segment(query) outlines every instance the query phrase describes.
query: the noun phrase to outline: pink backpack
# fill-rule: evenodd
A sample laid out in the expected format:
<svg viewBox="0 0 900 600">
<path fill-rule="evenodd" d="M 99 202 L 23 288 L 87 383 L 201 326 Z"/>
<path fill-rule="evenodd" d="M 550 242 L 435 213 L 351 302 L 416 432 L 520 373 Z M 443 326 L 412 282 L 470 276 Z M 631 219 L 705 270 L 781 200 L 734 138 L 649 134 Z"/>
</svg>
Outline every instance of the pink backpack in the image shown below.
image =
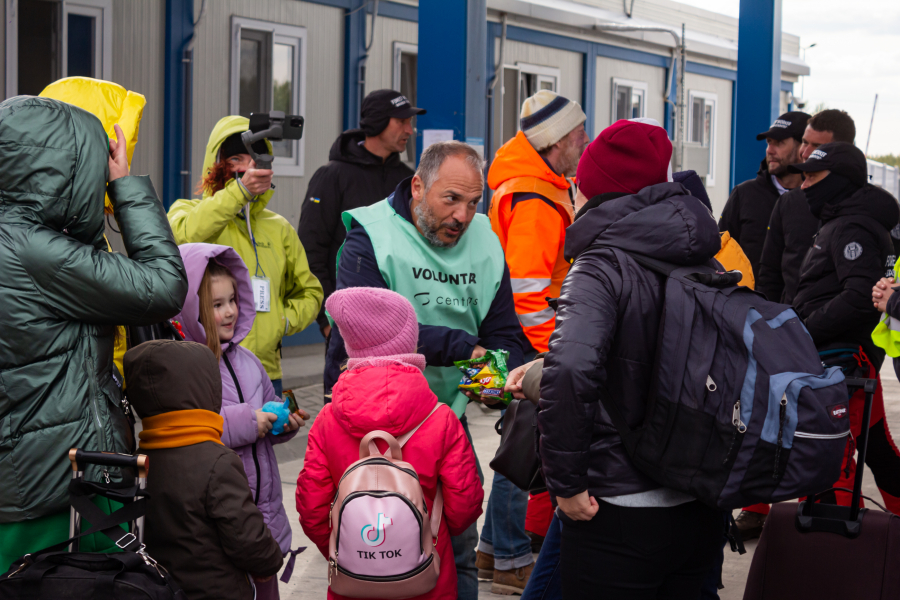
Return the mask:
<svg viewBox="0 0 900 600">
<path fill-rule="evenodd" d="M 349 466 L 342 476 L 330 511 L 331 533 L 329 544 L 329 585 L 336 594 L 356 598 L 408 598 L 427 593 L 435 587 L 440 571 L 440 558 L 435 550 L 443 504 L 441 487 L 439 482 L 430 520 L 418 476 L 412 465 L 402 461 L 402 447 L 439 407 L 439 402 L 421 423 L 398 439 L 386 432 L 378 430 L 369 433 L 360 441 L 360 459 Z M 374 439 L 382 439 L 390 446 L 383 456 L 377 448 Z"/>
</svg>

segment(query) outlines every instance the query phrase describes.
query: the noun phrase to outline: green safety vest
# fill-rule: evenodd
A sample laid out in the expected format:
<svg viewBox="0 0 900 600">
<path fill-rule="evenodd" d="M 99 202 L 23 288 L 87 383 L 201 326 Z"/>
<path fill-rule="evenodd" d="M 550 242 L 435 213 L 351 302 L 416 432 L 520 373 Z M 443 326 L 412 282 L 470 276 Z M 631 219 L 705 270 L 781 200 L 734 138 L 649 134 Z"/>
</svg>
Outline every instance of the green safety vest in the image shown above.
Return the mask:
<svg viewBox="0 0 900 600">
<path fill-rule="evenodd" d="M 355 221 L 365 229 L 372 243 L 380 272 L 390 289 L 402 295 L 413 304 L 420 324 L 460 329 L 476 337 L 499 288 L 503 276 L 505 263 L 504 253 L 487 217 L 477 214 L 455 247 L 449 248 L 435 247 L 420 234 L 416 227 L 396 212 L 386 199 L 373 205 L 344 212 L 341 217 L 348 232 L 351 227 L 351 221 Z M 462 374 L 457 367 L 428 366 L 424 372 L 431 389 L 441 402 L 448 404 L 458 416 L 463 416 L 469 399 L 457 389 Z M 462 355 L 458 360 L 469 359 Z"/>
<path fill-rule="evenodd" d="M 874 343 L 885 350 L 887 355 L 895 358 L 900 356 L 900 320 L 891 317 L 885 313 L 876 327 L 871 336 Z M 895 283 L 900 283 L 900 259 L 894 264 L 894 279 Z"/>
</svg>

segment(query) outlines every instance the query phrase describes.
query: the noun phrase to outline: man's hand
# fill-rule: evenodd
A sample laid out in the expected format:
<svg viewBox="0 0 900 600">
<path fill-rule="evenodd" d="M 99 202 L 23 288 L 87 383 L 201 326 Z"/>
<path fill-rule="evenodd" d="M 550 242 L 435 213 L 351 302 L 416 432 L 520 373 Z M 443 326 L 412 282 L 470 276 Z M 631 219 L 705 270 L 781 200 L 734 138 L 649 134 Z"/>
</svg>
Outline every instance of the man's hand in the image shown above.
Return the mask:
<svg viewBox="0 0 900 600">
<path fill-rule="evenodd" d="M 109 140 L 109 157 L 108 161 L 109 171 L 108 182 L 110 183 L 122 177 L 129 175 L 129 170 L 127 158 L 127 142 L 120 126 L 115 123 L 114 128 L 116 136 L 116 141 Z"/>
<path fill-rule="evenodd" d="M 479 345 L 475 345 L 469 360 L 483 357 L 486 355 L 487 351 L 485 348 Z"/>
<path fill-rule="evenodd" d="M 492 396 L 481 396 L 469 390 L 464 391 L 464 393 L 468 398 L 484 404 L 490 408 L 504 408 L 505 405 L 503 401 L 496 397 Z"/>
<path fill-rule="evenodd" d="M 321 332 L 324 337 L 327 338 L 330 336 L 332 329 L 333 328 L 329 325 L 325 325 L 325 326 L 321 328 Z"/>
<path fill-rule="evenodd" d="M 580 521 L 589 521 L 594 517 L 599 509 L 599 505 L 596 499 L 590 496 L 587 491 L 584 491 L 570 498 L 556 497 L 557 504 L 566 516 L 573 520 Z"/>
<path fill-rule="evenodd" d="M 251 162 L 251 168 L 244 172 L 241 181 L 250 193 L 254 196 L 261 195 L 271 188 L 273 171 L 269 169 L 255 169 L 255 163 Z"/>
<path fill-rule="evenodd" d="M 535 363 L 539 362 L 539 360 L 535 360 L 518 367 L 509 373 L 504 391 L 512 394 L 514 398 L 521 399 L 525 399 L 525 396 L 522 390 L 522 382 L 526 373 Z"/>
<path fill-rule="evenodd" d="M 886 306 L 889 299 L 894 292 L 894 288 L 891 287 L 894 282 L 894 278 L 881 278 L 872 289 L 872 301 L 876 309 L 882 312 L 886 312 Z"/>
</svg>

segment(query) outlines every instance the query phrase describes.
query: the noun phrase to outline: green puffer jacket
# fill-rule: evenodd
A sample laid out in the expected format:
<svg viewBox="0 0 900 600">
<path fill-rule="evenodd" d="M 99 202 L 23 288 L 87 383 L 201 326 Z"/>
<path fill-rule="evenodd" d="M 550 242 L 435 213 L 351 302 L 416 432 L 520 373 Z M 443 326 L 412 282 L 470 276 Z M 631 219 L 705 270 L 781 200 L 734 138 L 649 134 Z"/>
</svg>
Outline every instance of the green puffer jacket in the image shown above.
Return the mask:
<svg viewBox="0 0 900 600">
<path fill-rule="evenodd" d="M 83 110 L 55 100 L 22 96 L 0 102 L 0 359 L 0 523 L 26 521 L 64 510 L 68 505 L 67 485 L 72 473 L 66 453 L 74 446 L 93 451 L 132 452 L 133 434 L 122 407 L 122 396 L 112 362 L 115 325 L 149 325 L 178 314 L 187 293 L 186 274 L 163 209 L 148 178 L 127 176 L 108 184 L 108 139 L 99 120 Z M 108 191 L 129 257 L 108 252 L 104 237 L 104 193 Z M 88 476 L 99 480 L 102 474 L 95 468 Z"/>
</svg>

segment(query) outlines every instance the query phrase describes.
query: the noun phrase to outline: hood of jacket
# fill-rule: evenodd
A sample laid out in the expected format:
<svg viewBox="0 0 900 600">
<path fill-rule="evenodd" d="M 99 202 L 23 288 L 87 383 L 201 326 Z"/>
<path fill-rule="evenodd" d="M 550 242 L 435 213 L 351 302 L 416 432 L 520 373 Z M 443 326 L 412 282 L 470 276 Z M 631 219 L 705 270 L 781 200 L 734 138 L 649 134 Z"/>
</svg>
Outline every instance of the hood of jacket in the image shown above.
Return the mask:
<svg viewBox="0 0 900 600">
<path fill-rule="evenodd" d="M 662 183 L 645 188 L 636 194 L 624 196 L 607 201 L 586 212 L 566 230 L 565 257 L 571 261 L 591 246 L 607 246 L 651 257 L 678 265 L 692 265 L 705 263 L 716 255 L 722 247 L 716 222 L 705 206 L 679 183 Z"/>
<path fill-rule="evenodd" d="M 210 135 L 204 157 L 202 172 L 205 176 L 217 160 L 221 145 L 227 138 L 236 133 L 241 133 L 249 129 L 249 119 L 241 116 L 232 115 L 224 117 L 217 122 Z M 251 209 L 254 213 L 265 208 L 272 195 L 271 189 L 255 199 Z M 273 153 L 273 146 L 267 138 L 265 141 L 270 153 Z M 204 199 L 213 195 L 207 189 L 203 195 Z"/>
<path fill-rule="evenodd" d="M 844 216 L 866 216 L 875 220 L 884 227 L 889 230 L 893 229 L 900 220 L 900 205 L 889 192 L 871 184 L 866 184 L 849 197 L 833 204 L 826 204 L 822 210 L 821 219 L 823 223 Z"/>
<path fill-rule="evenodd" d="M 188 294 L 181 312 L 176 318 L 181 323 L 186 339 L 205 345 L 207 341 L 206 333 L 200 321 L 199 308 L 199 287 L 209 262 L 213 260 L 228 269 L 236 280 L 236 292 L 238 308 L 238 315 L 232 340 L 223 345 L 223 351 L 242 341 L 250 331 L 256 317 L 255 308 L 252 298 L 252 289 L 248 270 L 244 262 L 234 249 L 221 245 L 201 243 L 189 243 L 178 247 L 187 272 Z"/>
<path fill-rule="evenodd" d="M 396 437 L 410 430 L 424 420 L 433 408 L 437 400 L 422 372 L 413 366 L 396 364 L 397 365 L 361 367 L 343 372 L 332 390 L 332 408 L 335 418 L 350 435 L 360 439 L 373 430 L 385 431 Z"/>
<path fill-rule="evenodd" d="M 399 153 L 393 153 L 385 160 L 367 150 L 361 143 L 367 138 L 361 129 L 351 129 L 340 134 L 331 147 L 329 154 L 329 160 L 365 166 L 389 167 L 398 165 L 401 161 Z"/>
<path fill-rule="evenodd" d="M 70 104 L 47 98 L 20 96 L 0 102 L 0 178 L 0 222 L 40 224 L 99 249 L 106 248 L 104 236 L 104 204 L 108 175 L 109 141 L 101 123 L 95 116 Z"/>
<path fill-rule="evenodd" d="M 222 380 L 215 356 L 209 348 L 196 342 L 173 340 L 153 340 L 139 345 L 126 352 L 124 359 L 125 376 L 128 383 L 128 400 L 142 419 L 173 411 L 200 409 L 220 413 L 222 401 Z"/>
<path fill-rule="evenodd" d="M 565 177 L 554 172 L 528 141 L 524 133 L 520 131 L 516 136 L 498 149 L 495 157 L 491 164 L 488 175 L 488 184 L 491 189 L 495 190 L 507 180 L 518 177 L 533 177 L 550 183 L 562 190 L 568 190 L 569 182 Z"/>
</svg>

